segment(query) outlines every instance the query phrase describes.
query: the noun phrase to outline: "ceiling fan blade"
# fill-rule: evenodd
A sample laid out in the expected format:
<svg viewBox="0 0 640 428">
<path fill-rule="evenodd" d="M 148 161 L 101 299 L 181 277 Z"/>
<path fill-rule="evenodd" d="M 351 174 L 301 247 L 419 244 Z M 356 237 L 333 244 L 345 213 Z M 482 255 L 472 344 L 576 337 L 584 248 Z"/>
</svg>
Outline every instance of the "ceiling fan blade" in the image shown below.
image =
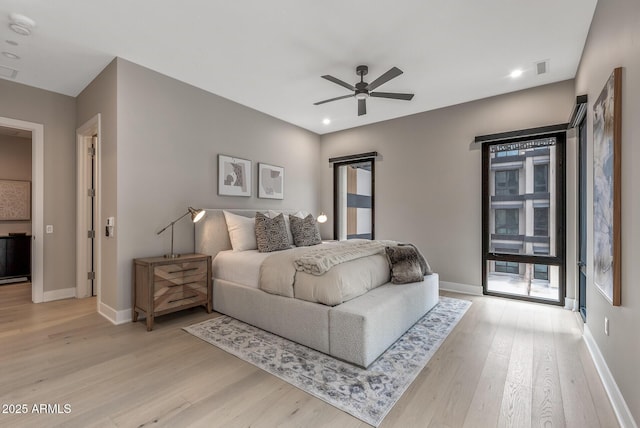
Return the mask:
<svg viewBox="0 0 640 428">
<path fill-rule="evenodd" d="M 332 82 L 344 87 L 350 90 L 355 91 L 356 88 L 354 86 L 334 77 L 329 75 L 323 75 L 321 77 Z"/>
<path fill-rule="evenodd" d="M 354 97 L 356 95 L 354 94 L 349 94 L 351 95 L 347 95 L 334 98 L 314 103 L 314 105 L 318 105 L 334 101 L 342 99 Z"/>
<path fill-rule="evenodd" d="M 366 114 L 366 99 L 359 99 L 358 102 L 358 116 L 361 116 Z"/>
<path fill-rule="evenodd" d="M 369 96 L 373 97 L 388 98 L 392 99 L 405 100 L 411 100 L 414 96 L 414 94 L 400 93 L 377 92 L 376 92 L 370 92 Z"/>
<path fill-rule="evenodd" d="M 392 79 L 404 73 L 397 67 L 393 67 L 385 73 L 376 79 L 367 86 L 367 90 L 371 91 Z"/>
</svg>

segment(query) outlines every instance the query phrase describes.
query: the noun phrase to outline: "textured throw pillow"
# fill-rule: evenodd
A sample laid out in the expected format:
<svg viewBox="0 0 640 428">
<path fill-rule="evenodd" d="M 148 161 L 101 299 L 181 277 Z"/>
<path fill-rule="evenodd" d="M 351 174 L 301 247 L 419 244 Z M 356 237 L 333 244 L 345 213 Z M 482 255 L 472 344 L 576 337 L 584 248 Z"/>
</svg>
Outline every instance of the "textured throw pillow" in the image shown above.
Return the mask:
<svg viewBox="0 0 640 428">
<path fill-rule="evenodd" d="M 289 215 L 283 214 L 284 220 L 285 222 L 286 230 L 290 245 L 293 246 L 294 244 L 293 237 L 291 232 L 290 227 Z M 271 219 L 273 219 L 277 216 L 282 214 L 272 210 L 269 210 L 265 215 Z"/>
<path fill-rule="evenodd" d="M 247 217 L 231 213 L 227 211 L 223 211 L 225 218 L 229 235 L 233 250 L 238 251 L 253 250 L 257 249 L 255 227 L 255 223 L 254 219 Z"/>
<path fill-rule="evenodd" d="M 294 244 L 299 247 L 302 246 L 309 246 L 316 245 L 321 243 L 320 233 L 315 218 L 310 214 L 304 218 L 300 218 L 295 215 L 289 215 L 291 231 L 293 236 Z"/>
<path fill-rule="evenodd" d="M 287 234 L 285 221 L 283 213 L 271 218 L 259 212 L 255 216 L 255 228 L 257 247 L 259 252 L 269 252 L 287 249 L 291 247 Z"/>
<path fill-rule="evenodd" d="M 415 248 L 411 246 L 387 246 L 385 249 L 388 261 L 391 267 L 391 282 L 395 284 L 400 284 L 424 281 L 424 276 L 418 258 L 418 254 Z"/>
</svg>

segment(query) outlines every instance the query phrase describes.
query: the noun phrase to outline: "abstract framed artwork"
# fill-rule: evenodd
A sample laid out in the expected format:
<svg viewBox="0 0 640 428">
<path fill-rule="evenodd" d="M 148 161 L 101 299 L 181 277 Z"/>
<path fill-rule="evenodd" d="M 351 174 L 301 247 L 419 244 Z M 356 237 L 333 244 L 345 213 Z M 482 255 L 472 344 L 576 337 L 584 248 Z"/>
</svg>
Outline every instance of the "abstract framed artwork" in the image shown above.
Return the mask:
<svg viewBox="0 0 640 428">
<path fill-rule="evenodd" d="M 31 220 L 31 181 L 4 180 L 0 180 L 0 221 L 26 221 Z"/>
<path fill-rule="evenodd" d="M 219 154 L 218 157 L 218 194 L 222 196 L 242 196 L 247 197 L 251 196 L 252 170 L 252 161 Z"/>
<path fill-rule="evenodd" d="M 284 168 L 282 167 L 262 163 L 258 163 L 258 189 L 259 187 L 258 195 L 259 198 L 275 199 L 284 199 Z"/>
<path fill-rule="evenodd" d="M 593 186 L 594 271 L 594 283 L 596 287 L 613 306 L 621 305 L 621 144 L 621 124 L 622 68 L 616 68 L 609 78 L 593 107 L 593 155 L 594 171 Z"/>
</svg>

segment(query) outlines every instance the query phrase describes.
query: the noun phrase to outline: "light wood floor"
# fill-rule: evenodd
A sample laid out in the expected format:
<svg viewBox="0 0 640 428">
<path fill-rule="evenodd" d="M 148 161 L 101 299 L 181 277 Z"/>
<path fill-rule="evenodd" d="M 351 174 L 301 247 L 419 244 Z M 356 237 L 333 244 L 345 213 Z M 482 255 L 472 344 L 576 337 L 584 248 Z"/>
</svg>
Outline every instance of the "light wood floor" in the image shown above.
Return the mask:
<svg viewBox="0 0 640 428">
<path fill-rule="evenodd" d="M 181 327 L 215 316 L 199 308 L 157 318 L 153 332 L 147 332 L 143 323 L 114 326 L 97 314 L 95 299 L 57 301 L 37 305 L 30 303 L 30 288 L 23 285 L 0 286 L 0 405 L 27 404 L 30 410 L 35 403 L 71 405 L 71 414 L 52 414 L 0 415 L 0 426 L 77 427 L 201 426 L 206 427 L 366 427 L 364 423 L 233 356 L 182 331 Z M 615 416 L 583 341 L 575 314 L 560 308 L 501 299 L 443 293 L 454 297 L 473 300 L 471 308 L 383 422 L 382 427 L 618 427 Z"/>
</svg>

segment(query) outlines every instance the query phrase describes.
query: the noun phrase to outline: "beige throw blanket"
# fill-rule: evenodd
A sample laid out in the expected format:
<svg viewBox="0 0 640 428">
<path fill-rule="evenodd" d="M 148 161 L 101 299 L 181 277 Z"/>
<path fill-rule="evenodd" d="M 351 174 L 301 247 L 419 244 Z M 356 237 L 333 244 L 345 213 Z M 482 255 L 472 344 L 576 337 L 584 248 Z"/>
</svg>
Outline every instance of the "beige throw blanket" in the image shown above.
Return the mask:
<svg viewBox="0 0 640 428">
<path fill-rule="evenodd" d="M 381 253 L 384 254 L 385 244 L 381 241 L 359 240 L 350 240 L 341 242 L 342 245 L 326 248 L 310 249 L 294 260 L 294 265 L 297 272 L 305 272 L 314 275 L 322 275 L 328 271 L 333 267 L 339 264 Z"/>
</svg>

